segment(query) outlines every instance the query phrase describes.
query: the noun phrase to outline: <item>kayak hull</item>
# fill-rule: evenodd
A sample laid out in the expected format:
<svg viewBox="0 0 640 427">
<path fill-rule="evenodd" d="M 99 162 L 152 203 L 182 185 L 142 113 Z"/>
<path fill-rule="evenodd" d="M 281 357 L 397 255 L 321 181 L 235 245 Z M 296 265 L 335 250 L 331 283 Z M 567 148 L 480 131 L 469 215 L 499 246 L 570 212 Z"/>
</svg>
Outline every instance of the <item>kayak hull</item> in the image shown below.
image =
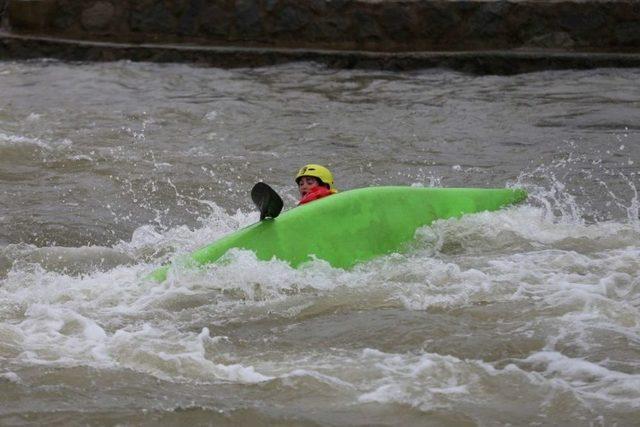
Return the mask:
<svg viewBox="0 0 640 427">
<path fill-rule="evenodd" d="M 459 217 L 465 214 L 494 210 L 523 201 L 528 195 L 521 189 L 432 188 L 412 187 L 391 187 L 371 187 L 342 192 L 287 211 L 275 219 L 262 221 L 234 232 L 192 253 L 188 262 L 197 265 L 215 262 L 230 249 L 237 248 L 254 251 L 259 260 L 281 259 L 296 267 L 314 258 L 325 260 L 332 266 L 338 268 L 349 268 L 360 262 L 367 261 L 378 256 L 401 251 L 414 237 L 416 230 L 436 220 Z M 154 271 L 150 277 L 159 282 L 166 280 L 168 265 Z"/>
</svg>

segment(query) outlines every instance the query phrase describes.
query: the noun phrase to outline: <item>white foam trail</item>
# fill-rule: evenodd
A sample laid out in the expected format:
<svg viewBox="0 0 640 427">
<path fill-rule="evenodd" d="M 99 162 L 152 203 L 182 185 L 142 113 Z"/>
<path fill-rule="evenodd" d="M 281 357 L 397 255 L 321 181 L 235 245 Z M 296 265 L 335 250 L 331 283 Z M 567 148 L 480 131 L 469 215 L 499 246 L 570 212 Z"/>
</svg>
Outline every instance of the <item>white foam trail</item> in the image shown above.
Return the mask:
<svg viewBox="0 0 640 427">
<path fill-rule="evenodd" d="M 0 148 L 4 147 L 15 148 L 31 148 L 36 147 L 48 151 L 52 151 L 58 149 L 64 149 L 69 147 L 72 145 L 72 141 L 68 139 L 65 139 L 57 141 L 45 141 L 39 138 L 35 138 L 17 135 L 13 135 L 2 133 L 0 133 Z"/>
<path fill-rule="evenodd" d="M 199 335 L 191 334 L 187 337 L 181 332 L 151 327 L 146 325 L 140 329 L 133 331 L 120 330 L 115 333 L 110 344 L 110 350 L 114 357 L 121 365 L 162 378 L 169 380 L 182 379 L 188 379 L 200 382 L 222 380 L 243 383 L 253 383 L 266 381 L 272 378 L 256 372 L 253 367 L 239 364 L 231 364 L 227 365 L 213 362 L 206 357 L 206 352 L 203 342 L 209 339 L 209 331 L 205 328 Z"/>
<path fill-rule="evenodd" d="M 376 369 L 375 378 L 368 386 L 369 390 L 359 396 L 358 401 L 365 403 L 370 402 L 384 403 L 395 402 L 409 405 L 425 411 L 441 408 L 450 408 L 452 403 L 449 399 L 453 398 L 458 399 L 463 395 L 468 395 L 471 391 L 472 383 L 476 376 L 462 366 L 470 363 L 461 361 L 454 357 L 427 353 L 419 356 L 408 356 L 396 354 L 388 354 L 372 349 L 365 349 L 361 357 L 361 363 L 366 363 Z"/>
<path fill-rule="evenodd" d="M 103 362 L 109 361 L 105 349 L 107 335 L 104 330 L 91 319 L 80 314 L 71 309 L 42 304 L 31 304 L 24 313 L 25 319 L 17 325 L 22 335 L 22 343 L 26 350 L 22 354 L 20 358 L 25 362 L 33 364 L 66 364 L 76 362 L 84 363 L 88 360 Z"/>
<path fill-rule="evenodd" d="M 290 387 L 295 387 L 295 383 L 294 379 L 302 377 L 310 377 L 323 383 L 333 387 L 338 387 L 346 389 L 352 389 L 356 388 L 352 384 L 330 375 L 323 374 L 315 370 L 307 369 L 294 369 L 294 370 L 282 376 L 284 384 Z"/>
<path fill-rule="evenodd" d="M 0 380 L 3 379 L 6 381 L 13 383 L 21 383 L 22 381 L 18 375 L 16 373 L 12 372 L 6 372 L 1 374 L 0 375 Z M 1 380 L 0 383 L 2 382 Z"/>
<path fill-rule="evenodd" d="M 426 412 L 441 409 L 453 409 L 475 412 L 474 407 L 486 405 L 510 405 L 524 409 L 531 405 L 548 405 L 550 400 L 560 400 L 566 402 L 566 393 L 570 393 L 574 401 L 586 405 L 604 405 L 615 404 L 633 408 L 640 408 L 640 375 L 621 373 L 584 360 L 568 357 L 558 352 L 537 352 L 524 359 L 500 368 L 481 360 L 465 360 L 452 356 L 425 352 L 420 354 L 411 353 L 405 354 L 386 353 L 375 349 L 365 349 L 360 352 L 339 352 L 331 357 L 317 358 L 313 357 L 287 361 L 298 368 L 288 373 L 279 374 L 284 386 L 297 388 L 298 384 L 287 381 L 293 376 L 305 376 L 314 378 L 334 389 L 336 393 L 347 393 L 359 403 L 396 403 L 413 407 Z M 329 369 L 333 375 L 318 373 Z M 524 394 L 517 390 L 528 390 Z"/>
<path fill-rule="evenodd" d="M 543 351 L 533 354 L 521 361 L 525 365 L 530 365 L 533 369 L 542 370 L 545 377 L 565 384 L 574 392 L 583 397 L 619 404 L 623 403 L 633 408 L 640 408 L 640 374 L 628 374 L 608 369 L 600 365 L 578 358 L 571 358 L 555 351 Z"/>
</svg>

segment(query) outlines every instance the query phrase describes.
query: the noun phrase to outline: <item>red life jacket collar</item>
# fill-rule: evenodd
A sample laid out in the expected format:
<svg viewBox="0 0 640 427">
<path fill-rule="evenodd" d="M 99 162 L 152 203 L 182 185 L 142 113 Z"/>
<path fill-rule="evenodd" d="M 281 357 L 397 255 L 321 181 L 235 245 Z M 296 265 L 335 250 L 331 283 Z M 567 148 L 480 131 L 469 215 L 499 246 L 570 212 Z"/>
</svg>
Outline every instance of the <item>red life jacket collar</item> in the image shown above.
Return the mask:
<svg viewBox="0 0 640 427">
<path fill-rule="evenodd" d="M 323 186 L 318 186 L 309 191 L 306 195 L 302 197 L 298 203 L 300 205 L 331 195 L 333 192 L 327 188 Z"/>
</svg>

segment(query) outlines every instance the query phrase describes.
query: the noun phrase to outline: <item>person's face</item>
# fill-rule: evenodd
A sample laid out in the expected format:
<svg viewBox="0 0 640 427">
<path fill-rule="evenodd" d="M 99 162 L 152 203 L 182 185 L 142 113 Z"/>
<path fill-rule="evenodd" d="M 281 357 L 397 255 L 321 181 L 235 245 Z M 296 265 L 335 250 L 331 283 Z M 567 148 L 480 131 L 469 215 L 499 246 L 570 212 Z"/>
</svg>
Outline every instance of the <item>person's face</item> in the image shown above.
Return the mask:
<svg viewBox="0 0 640 427">
<path fill-rule="evenodd" d="M 298 187 L 301 197 L 303 197 L 307 194 L 313 189 L 319 186 L 319 184 L 316 178 L 307 176 L 304 176 L 299 179 L 298 183 Z"/>
</svg>

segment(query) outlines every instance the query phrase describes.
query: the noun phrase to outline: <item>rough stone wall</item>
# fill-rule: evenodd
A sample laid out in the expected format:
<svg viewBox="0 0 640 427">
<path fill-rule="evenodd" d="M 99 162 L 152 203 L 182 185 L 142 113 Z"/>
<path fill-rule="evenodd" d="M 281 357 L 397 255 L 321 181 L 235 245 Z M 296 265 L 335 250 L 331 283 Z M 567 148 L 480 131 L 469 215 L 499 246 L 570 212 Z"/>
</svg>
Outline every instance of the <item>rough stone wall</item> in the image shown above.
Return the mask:
<svg viewBox="0 0 640 427">
<path fill-rule="evenodd" d="M 475 1 L 423 0 L 3 0 L 8 2 L 7 18 L 10 31 L 17 34 L 35 34 L 89 40 L 133 42 L 195 43 L 213 45 L 240 45 L 371 50 L 376 51 L 474 50 L 526 48 L 553 48 L 569 50 L 640 52 L 640 0 L 526 1 L 483 0 Z"/>
</svg>

